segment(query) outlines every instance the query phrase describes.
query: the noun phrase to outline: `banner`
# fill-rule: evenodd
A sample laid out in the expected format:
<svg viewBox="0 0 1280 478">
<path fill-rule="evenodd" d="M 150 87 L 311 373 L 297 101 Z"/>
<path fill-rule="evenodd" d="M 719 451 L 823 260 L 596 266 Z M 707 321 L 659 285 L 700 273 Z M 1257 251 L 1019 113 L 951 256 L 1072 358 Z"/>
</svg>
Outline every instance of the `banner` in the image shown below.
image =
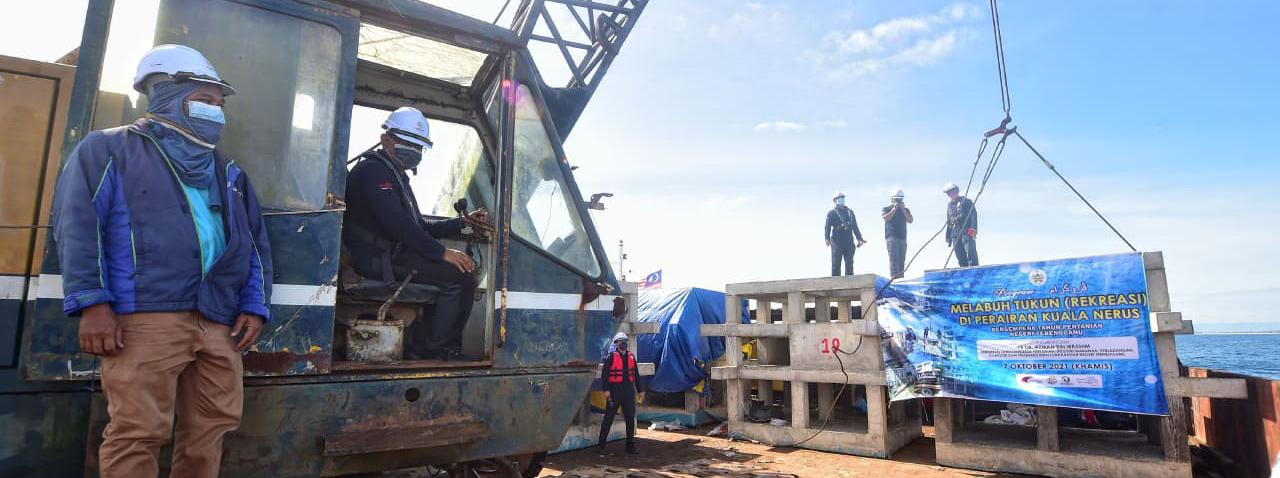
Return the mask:
<svg viewBox="0 0 1280 478">
<path fill-rule="evenodd" d="M 923 397 L 949 397 L 1162 415 L 1167 414 L 1167 404 L 1151 331 L 1144 264 L 1140 253 L 935 271 L 918 280 L 894 282 L 882 291 L 877 307 L 891 401 Z"/>
</svg>

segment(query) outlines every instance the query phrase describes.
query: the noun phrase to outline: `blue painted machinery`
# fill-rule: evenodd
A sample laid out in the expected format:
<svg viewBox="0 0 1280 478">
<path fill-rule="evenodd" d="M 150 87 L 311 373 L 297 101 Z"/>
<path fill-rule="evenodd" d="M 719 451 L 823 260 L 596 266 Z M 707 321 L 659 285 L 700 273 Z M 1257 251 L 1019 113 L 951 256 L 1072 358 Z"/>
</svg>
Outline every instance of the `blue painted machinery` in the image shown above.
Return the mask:
<svg viewBox="0 0 1280 478">
<path fill-rule="evenodd" d="M 505 470 L 509 476 L 535 474 L 546 451 L 557 448 L 593 377 L 594 368 L 625 311 L 615 279 L 561 146 L 644 8 L 645 1 L 525 0 L 489 22 L 414 0 L 91 0 L 71 86 L 69 68 L 43 64 L 15 74 L 57 80 L 45 150 L 69 152 L 87 132 L 133 121 L 146 103 L 127 87 L 138 57 L 154 43 L 183 43 L 201 50 L 241 92 L 227 103 L 228 126 L 221 146 L 251 175 L 265 209 L 275 262 L 273 320 L 257 345 L 245 355 L 246 404 L 242 427 L 225 441 L 224 476 L 314 477 L 431 465 L 462 473 Z M 389 293 L 363 288 L 346 268 L 340 241 L 347 162 L 355 136 L 379 133 L 369 118 L 404 105 L 416 106 L 436 122 L 454 127 L 453 145 L 428 153 L 430 190 L 415 182 L 422 211 L 430 216 L 451 217 L 456 199 L 490 210 L 497 231 L 454 239 L 451 247 L 469 250 L 477 260 L 480 285 L 464 337 L 466 352 L 479 360 L 464 362 L 400 361 L 377 363 L 349 359 L 348 324 L 377 310 L 411 321 L 431 310 L 430 290 L 389 302 Z M 38 171 L 27 195 L 6 188 L 5 196 L 29 196 L 35 202 L 29 220 L 6 228 L 3 248 L 25 252 L 19 266 L 0 269 L 0 428 L 0 476 L 96 476 L 96 448 L 106 423 L 105 400 L 94 389 L 97 361 L 77 349 L 77 320 L 63 316 L 59 259 L 43 237 L 49 191 L 58 171 L 56 154 L 15 157 Z M 533 60 L 529 45 L 549 46 L 555 66 L 568 79 L 552 86 Z M 142 244 L 141 257 L 163 258 Z"/>
</svg>

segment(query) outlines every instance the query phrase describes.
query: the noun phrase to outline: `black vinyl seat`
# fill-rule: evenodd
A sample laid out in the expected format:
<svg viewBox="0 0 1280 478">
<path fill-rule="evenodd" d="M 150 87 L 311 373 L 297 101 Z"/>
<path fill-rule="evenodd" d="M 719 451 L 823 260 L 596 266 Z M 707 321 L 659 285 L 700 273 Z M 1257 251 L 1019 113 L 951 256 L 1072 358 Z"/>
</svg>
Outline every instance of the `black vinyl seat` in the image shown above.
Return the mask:
<svg viewBox="0 0 1280 478">
<path fill-rule="evenodd" d="M 394 294 L 400 283 L 360 277 L 357 283 L 344 285 L 343 291 L 356 299 L 383 302 L 389 300 Z M 405 303 L 425 305 L 434 304 L 441 289 L 433 285 L 408 283 L 396 299 L 394 303 Z"/>
<path fill-rule="evenodd" d="M 342 251 L 342 258 L 340 262 L 339 277 L 340 291 L 349 298 L 362 301 L 386 302 L 392 297 L 399 286 L 399 282 L 365 277 L 358 274 L 348 261 L 349 254 L 344 244 Z M 423 305 L 433 305 L 442 289 L 436 286 L 410 282 L 393 302 Z"/>
</svg>

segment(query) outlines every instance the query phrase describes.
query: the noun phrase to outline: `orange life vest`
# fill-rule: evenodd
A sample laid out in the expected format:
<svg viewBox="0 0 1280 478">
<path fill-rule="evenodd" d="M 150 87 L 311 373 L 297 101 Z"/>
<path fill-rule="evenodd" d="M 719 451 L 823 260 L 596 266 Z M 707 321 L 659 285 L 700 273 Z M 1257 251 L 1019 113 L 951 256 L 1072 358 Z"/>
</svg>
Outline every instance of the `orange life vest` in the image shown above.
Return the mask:
<svg viewBox="0 0 1280 478">
<path fill-rule="evenodd" d="M 625 377 L 628 372 L 635 369 L 636 365 L 635 356 L 629 353 L 626 354 L 626 364 L 624 369 L 623 360 L 621 354 L 616 351 L 611 354 L 612 358 L 607 374 L 608 383 L 623 383 Z M 632 374 L 631 379 L 632 384 L 636 382 L 635 374 Z"/>
</svg>

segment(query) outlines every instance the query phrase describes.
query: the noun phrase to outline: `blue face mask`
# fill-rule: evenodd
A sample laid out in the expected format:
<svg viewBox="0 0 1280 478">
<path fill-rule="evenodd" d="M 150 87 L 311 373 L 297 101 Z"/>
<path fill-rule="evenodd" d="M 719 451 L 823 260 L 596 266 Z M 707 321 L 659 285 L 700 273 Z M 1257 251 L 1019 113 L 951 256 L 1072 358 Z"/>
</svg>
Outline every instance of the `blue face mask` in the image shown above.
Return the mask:
<svg viewBox="0 0 1280 478">
<path fill-rule="evenodd" d="M 161 122 L 164 126 L 157 125 L 152 131 L 162 149 L 171 160 L 176 172 L 183 183 L 196 188 L 209 188 L 215 178 L 213 146 L 219 141 L 224 119 L 221 108 L 203 103 L 186 101 L 188 97 L 197 92 L 204 84 L 196 82 L 161 82 L 152 86 L 149 92 L 148 115 Z"/>
<path fill-rule="evenodd" d="M 188 101 L 188 116 L 193 118 L 211 122 L 221 125 L 225 125 L 225 119 L 223 111 L 221 107 L 201 102 L 193 101 Z"/>
<path fill-rule="evenodd" d="M 421 162 L 423 154 L 421 148 L 407 145 L 396 144 L 394 153 L 396 158 L 405 169 L 415 169 Z"/>
<path fill-rule="evenodd" d="M 839 205 L 845 205 L 845 199 L 844 197 L 840 197 L 836 199 L 836 204 Z"/>
<path fill-rule="evenodd" d="M 616 348 L 623 351 L 627 350 L 628 346 L 628 344 L 626 341 L 622 341 L 617 343 Z"/>
</svg>

